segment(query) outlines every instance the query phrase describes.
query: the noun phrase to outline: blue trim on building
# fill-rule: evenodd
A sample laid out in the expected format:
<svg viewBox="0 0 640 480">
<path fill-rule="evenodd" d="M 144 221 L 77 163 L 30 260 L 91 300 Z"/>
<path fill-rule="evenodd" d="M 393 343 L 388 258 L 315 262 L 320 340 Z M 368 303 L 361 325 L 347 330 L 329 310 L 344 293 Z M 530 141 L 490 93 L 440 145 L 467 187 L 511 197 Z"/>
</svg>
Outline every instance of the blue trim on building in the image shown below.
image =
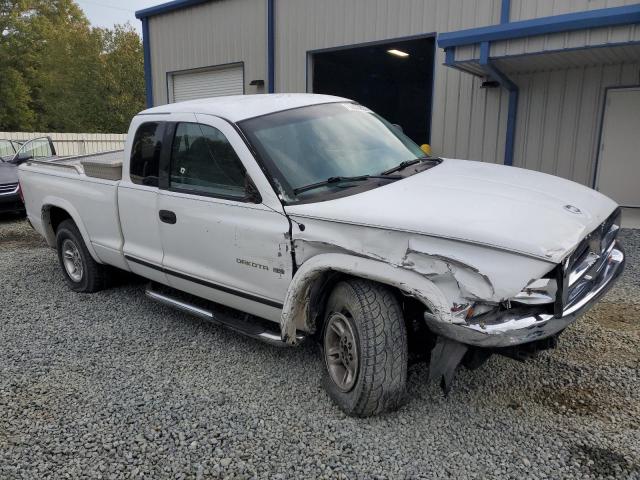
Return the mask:
<svg viewBox="0 0 640 480">
<path fill-rule="evenodd" d="M 502 87 L 508 90 L 509 94 L 509 98 L 507 118 L 507 125 L 504 156 L 504 165 L 513 166 L 517 115 L 519 96 L 519 89 L 517 85 L 491 62 L 490 55 L 490 46 L 489 42 L 482 42 L 480 46 L 480 64 L 488 76 L 499 82 Z"/>
<path fill-rule="evenodd" d="M 513 90 L 509 90 L 509 98 L 507 118 L 507 123 L 504 158 L 504 165 L 513 166 L 515 144 L 516 130 L 519 96 L 519 88 L 516 86 Z"/>
<path fill-rule="evenodd" d="M 443 48 L 479 43 L 485 41 L 493 41 L 506 40 L 524 37 L 578 30 L 582 29 L 640 23 L 640 4 L 619 7 L 614 7 L 532 19 L 489 26 L 440 34 L 438 38 L 438 47 Z"/>
<path fill-rule="evenodd" d="M 501 8 L 500 23 L 502 24 L 509 23 L 510 21 L 510 16 L 511 0 L 502 0 Z"/>
<path fill-rule="evenodd" d="M 455 47 L 450 47 L 445 49 L 445 65 L 449 66 L 453 66 L 455 63 Z"/>
<path fill-rule="evenodd" d="M 151 59 L 150 44 L 148 20 L 148 17 L 143 17 L 142 20 L 143 53 L 144 65 L 144 74 L 146 97 L 146 104 L 147 108 L 151 108 L 153 105 L 153 86 L 151 68 Z"/>
<path fill-rule="evenodd" d="M 640 4 L 592 10 L 515 22 L 510 22 L 510 0 L 502 0 L 500 20 L 501 24 L 440 34 L 438 38 L 438 47 L 445 49 L 445 65 L 465 71 L 455 62 L 455 46 L 480 44 L 480 58 L 478 64 L 486 75 L 499 82 L 501 86 L 509 91 L 509 99 L 504 159 L 504 165 L 513 165 L 516 127 L 519 95 L 519 87 L 492 63 L 490 55 L 490 42 L 593 28 L 640 23 Z"/>
<path fill-rule="evenodd" d="M 162 4 L 137 11 L 135 13 L 136 18 L 141 19 L 157 15 L 171 12 L 177 10 L 198 5 L 209 1 L 211 0 L 176 0 L 168 2 Z"/>
<path fill-rule="evenodd" d="M 275 19 L 274 14 L 275 4 L 275 0 L 267 0 L 267 73 L 268 93 L 275 93 Z"/>
<path fill-rule="evenodd" d="M 489 58 L 490 54 L 490 46 L 489 42 L 482 42 L 480 45 L 480 58 L 479 63 L 482 65 L 487 65 L 488 63 Z"/>
</svg>

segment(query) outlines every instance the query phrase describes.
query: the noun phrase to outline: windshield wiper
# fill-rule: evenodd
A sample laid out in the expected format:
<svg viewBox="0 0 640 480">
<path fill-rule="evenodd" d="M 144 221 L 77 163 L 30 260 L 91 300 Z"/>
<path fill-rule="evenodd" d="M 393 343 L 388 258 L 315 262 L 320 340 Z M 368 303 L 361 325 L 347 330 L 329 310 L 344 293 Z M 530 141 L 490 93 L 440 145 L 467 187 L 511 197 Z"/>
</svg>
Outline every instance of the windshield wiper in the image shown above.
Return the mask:
<svg viewBox="0 0 640 480">
<path fill-rule="evenodd" d="M 402 177 L 398 176 L 374 175 L 363 175 L 359 176 L 336 176 L 330 177 L 325 180 L 315 183 L 295 188 L 293 191 L 296 195 L 300 193 L 304 192 L 328 185 L 336 183 L 347 182 L 360 181 L 364 181 L 370 179 L 399 179 Z"/>
<path fill-rule="evenodd" d="M 384 176 L 392 173 L 400 171 L 410 166 L 421 162 L 430 158 L 428 157 L 421 157 L 415 159 L 403 161 L 399 164 L 387 170 L 383 171 L 380 175 Z"/>
</svg>

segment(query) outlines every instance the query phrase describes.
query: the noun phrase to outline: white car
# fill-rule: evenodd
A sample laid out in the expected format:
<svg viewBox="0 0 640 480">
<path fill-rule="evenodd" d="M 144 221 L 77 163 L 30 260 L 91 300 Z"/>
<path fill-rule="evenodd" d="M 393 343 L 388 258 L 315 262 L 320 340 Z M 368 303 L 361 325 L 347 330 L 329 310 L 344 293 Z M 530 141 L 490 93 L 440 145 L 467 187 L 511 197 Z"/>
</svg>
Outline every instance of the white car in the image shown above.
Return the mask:
<svg viewBox="0 0 640 480">
<path fill-rule="evenodd" d="M 625 256 L 616 238 L 620 225 L 620 210 L 612 200 L 589 188 L 546 174 L 494 164 L 429 157 L 399 129 L 361 105 L 344 98 L 307 94 L 281 94 L 226 97 L 166 105 L 143 111 L 132 120 L 124 152 L 45 162 L 31 160 L 20 167 L 20 180 L 30 223 L 57 251 L 66 282 L 76 292 L 94 292 L 106 286 L 112 268 L 134 272 L 150 280 L 147 296 L 277 345 L 296 344 L 306 337 L 319 341 L 326 366 L 325 385 L 331 397 L 348 415 L 365 416 L 396 408 L 403 400 L 410 352 L 430 360 L 430 375 L 448 390 L 458 364 L 476 368 L 493 352 L 520 358 L 553 345 L 558 335 L 596 302 L 623 272 Z"/>
</svg>

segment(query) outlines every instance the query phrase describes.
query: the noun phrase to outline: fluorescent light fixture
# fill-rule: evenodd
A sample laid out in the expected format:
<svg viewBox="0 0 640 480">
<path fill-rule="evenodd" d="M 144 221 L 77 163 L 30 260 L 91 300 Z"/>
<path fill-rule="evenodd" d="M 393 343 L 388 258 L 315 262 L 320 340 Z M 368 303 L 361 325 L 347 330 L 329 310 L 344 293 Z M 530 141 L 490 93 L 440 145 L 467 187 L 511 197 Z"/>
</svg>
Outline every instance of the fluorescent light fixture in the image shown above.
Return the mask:
<svg viewBox="0 0 640 480">
<path fill-rule="evenodd" d="M 391 49 L 387 50 L 387 53 L 400 57 L 408 57 L 409 55 L 408 53 L 397 49 Z"/>
</svg>

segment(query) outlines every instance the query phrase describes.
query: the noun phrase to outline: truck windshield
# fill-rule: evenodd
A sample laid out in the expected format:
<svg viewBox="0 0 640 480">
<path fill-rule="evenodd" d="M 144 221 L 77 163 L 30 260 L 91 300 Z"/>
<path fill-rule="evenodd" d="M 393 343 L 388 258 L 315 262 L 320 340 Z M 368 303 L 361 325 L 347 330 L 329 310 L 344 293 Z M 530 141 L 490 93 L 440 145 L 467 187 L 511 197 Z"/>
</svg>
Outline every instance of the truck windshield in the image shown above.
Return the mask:
<svg viewBox="0 0 640 480">
<path fill-rule="evenodd" d="M 284 191 L 280 193 L 291 199 L 349 187 L 356 184 L 328 181 L 326 179 L 369 176 L 373 178 L 402 164 L 425 156 L 424 152 L 398 128 L 363 106 L 351 103 L 331 103 L 298 108 L 258 117 L 240 122 L 240 126 Z M 322 188 L 306 189 L 304 187 L 319 183 L 327 183 Z"/>
</svg>

